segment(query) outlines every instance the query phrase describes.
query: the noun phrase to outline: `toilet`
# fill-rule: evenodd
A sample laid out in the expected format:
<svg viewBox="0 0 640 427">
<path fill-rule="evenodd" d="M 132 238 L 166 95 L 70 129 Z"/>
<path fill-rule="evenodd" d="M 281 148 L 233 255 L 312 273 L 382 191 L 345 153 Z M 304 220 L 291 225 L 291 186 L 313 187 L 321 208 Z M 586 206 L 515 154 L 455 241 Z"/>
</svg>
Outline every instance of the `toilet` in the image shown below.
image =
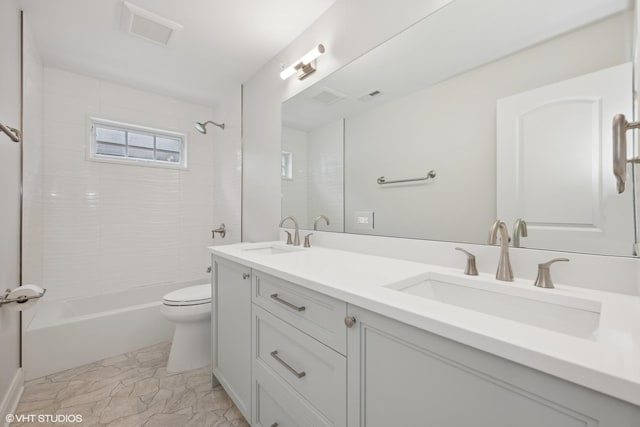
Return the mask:
<svg viewBox="0 0 640 427">
<path fill-rule="evenodd" d="M 163 316 L 176 325 L 167 366 L 167 372 L 181 372 L 203 367 L 211 363 L 211 312 L 212 308 L 211 283 L 183 288 L 164 295 L 161 310 Z"/>
</svg>

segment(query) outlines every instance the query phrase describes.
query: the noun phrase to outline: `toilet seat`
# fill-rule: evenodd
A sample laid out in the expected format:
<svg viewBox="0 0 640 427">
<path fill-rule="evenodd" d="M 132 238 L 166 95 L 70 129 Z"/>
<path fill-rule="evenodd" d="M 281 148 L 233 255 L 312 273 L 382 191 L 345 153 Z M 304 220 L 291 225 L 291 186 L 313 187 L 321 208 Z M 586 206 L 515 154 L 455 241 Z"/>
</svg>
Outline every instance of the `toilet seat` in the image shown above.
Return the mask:
<svg viewBox="0 0 640 427">
<path fill-rule="evenodd" d="M 163 304 L 169 306 L 190 306 L 211 303 L 211 285 L 208 284 L 192 286 L 173 291 L 163 296 Z"/>
</svg>

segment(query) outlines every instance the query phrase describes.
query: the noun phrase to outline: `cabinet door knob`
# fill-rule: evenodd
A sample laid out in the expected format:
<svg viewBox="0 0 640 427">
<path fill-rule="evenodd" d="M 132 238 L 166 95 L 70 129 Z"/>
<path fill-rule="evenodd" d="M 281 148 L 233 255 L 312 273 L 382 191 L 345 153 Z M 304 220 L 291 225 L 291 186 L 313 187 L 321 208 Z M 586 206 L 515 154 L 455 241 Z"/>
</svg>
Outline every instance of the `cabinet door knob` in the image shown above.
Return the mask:
<svg viewBox="0 0 640 427">
<path fill-rule="evenodd" d="M 275 422 L 269 427 L 278 427 L 278 423 L 276 422 Z"/>
<path fill-rule="evenodd" d="M 249 273 L 243 273 L 243 279 L 247 279 L 251 276 L 250 275 Z"/>
<path fill-rule="evenodd" d="M 356 318 L 352 316 L 346 316 L 344 319 L 345 325 L 349 328 L 351 328 L 356 322 Z"/>
</svg>

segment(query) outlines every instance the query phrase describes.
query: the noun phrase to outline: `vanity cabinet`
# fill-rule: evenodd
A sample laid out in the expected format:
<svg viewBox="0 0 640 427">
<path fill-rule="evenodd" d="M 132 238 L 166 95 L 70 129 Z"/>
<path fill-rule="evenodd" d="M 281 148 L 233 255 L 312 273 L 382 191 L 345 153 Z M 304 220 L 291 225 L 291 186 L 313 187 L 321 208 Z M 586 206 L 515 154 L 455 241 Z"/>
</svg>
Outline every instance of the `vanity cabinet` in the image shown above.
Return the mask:
<svg viewBox="0 0 640 427">
<path fill-rule="evenodd" d="M 213 369 L 214 375 L 223 386 L 240 411 L 247 420 L 251 419 L 251 268 L 213 256 L 213 301 L 212 319 Z"/>
<path fill-rule="evenodd" d="M 488 353 L 329 296 L 298 283 L 214 256 L 213 366 L 215 375 L 247 420 L 256 427 L 319 426 L 348 427 L 425 426 L 452 427 L 466 426 L 488 427 L 640 427 L 640 407 L 528 367 Z"/>
<path fill-rule="evenodd" d="M 253 270 L 252 343 L 253 373 L 253 415 L 252 424 L 256 426 L 346 426 L 347 419 L 346 408 L 346 328 L 344 323 L 347 307 L 346 303 L 263 273 Z"/>
<path fill-rule="evenodd" d="M 455 342 L 357 307 L 349 306 L 349 315 L 357 320 L 348 331 L 348 427 L 407 426 L 430 425 L 434 426 L 519 427 L 640 427 L 640 408 L 526 367 Z"/>
</svg>

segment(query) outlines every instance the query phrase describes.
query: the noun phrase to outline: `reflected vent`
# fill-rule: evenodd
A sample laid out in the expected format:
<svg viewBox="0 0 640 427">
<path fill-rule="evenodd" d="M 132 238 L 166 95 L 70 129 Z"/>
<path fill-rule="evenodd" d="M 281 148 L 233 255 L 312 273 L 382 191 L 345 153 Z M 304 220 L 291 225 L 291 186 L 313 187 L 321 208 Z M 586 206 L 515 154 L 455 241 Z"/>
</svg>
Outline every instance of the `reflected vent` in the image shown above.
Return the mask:
<svg viewBox="0 0 640 427">
<path fill-rule="evenodd" d="M 123 2 L 122 24 L 123 30 L 134 36 L 139 37 L 152 42 L 166 46 L 173 38 L 176 32 L 182 28 L 182 25 L 148 11 L 126 1 Z"/>
<path fill-rule="evenodd" d="M 322 104 L 329 105 L 333 104 L 347 98 L 347 95 L 334 89 L 327 87 L 323 87 L 319 92 L 309 98 L 315 101 Z"/>
<path fill-rule="evenodd" d="M 371 92 L 358 98 L 358 100 L 362 101 L 363 102 L 368 102 L 381 95 L 382 95 L 382 92 L 378 90 L 375 90 Z"/>
</svg>

